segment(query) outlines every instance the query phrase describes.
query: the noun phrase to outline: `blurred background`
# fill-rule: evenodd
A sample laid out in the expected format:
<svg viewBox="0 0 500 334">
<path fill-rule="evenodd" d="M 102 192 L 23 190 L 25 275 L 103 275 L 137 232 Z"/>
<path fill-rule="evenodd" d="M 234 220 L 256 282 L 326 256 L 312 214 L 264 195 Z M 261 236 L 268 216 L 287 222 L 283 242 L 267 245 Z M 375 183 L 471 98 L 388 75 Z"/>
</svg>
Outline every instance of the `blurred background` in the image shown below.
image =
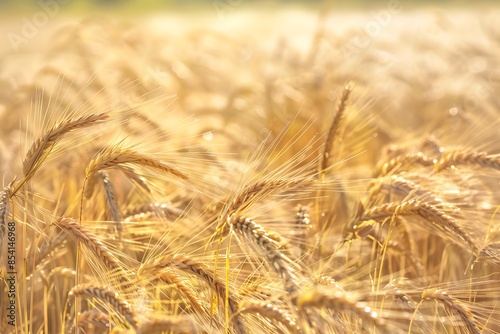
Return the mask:
<svg viewBox="0 0 500 334">
<path fill-rule="evenodd" d="M 21 1 L 11 0 L 0 0 L 0 9 L 4 15 L 14 12 L 20 12 L 32 10 L 49 3 L 55 2 L 61 6 L 63 11 L 77 13 L 86 13 L 90 11 L 107 11 L 136 14 L 162 10 L 211 10 L 215 8 L 230 10 L 237 7 L 241 9 L 270 7 L 277 6 L 281 7 L 286 6 L 314 7 L 325 6 L 341 9 L 351 9 L 362 10 L 372 8 L 381 7 L 392 2 L 402 4 L 406 7 L 435 6 L 455 6 L 470 7 L 495 5 L 498 1 L 490 0 L 479 0 L 475 1 L 463 0 L 402 0 L 398 1 L 380 0 L 287 0 L 186 0 L 146 0 L 142 1 L 130 0 L 92 0 L 88 1 L 82 0 L 25 0 Z"/>
</svg>

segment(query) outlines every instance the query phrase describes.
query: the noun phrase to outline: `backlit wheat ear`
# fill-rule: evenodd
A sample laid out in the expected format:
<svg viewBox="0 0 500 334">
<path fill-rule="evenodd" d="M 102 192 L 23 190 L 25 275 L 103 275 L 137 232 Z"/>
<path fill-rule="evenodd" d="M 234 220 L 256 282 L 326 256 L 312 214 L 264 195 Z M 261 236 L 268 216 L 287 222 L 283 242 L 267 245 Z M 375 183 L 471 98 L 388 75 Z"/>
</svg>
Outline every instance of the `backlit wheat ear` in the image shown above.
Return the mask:
<svg viewBox="0 0 500 334">
<path fill-rule="evenodd" d="M 27 266 L 27 276 L 29 276 L 33 273 L 32 271 L 38 266 L 43 265 L 43 261 L 44 262 L 48 261 L 47 256 L 48 258 L 49 254 L 61 245 L 67 240 L 67 234 L 63 233 L 59 233 L 55 238 L 49 238 L 45 243 L 41 245 L 39 250 L 37 250 L 34 260 L 30 259 Z"/>
<path fill-rule="evenodd" d="M 191 334 L 204 333 L 195 322 L 191 319 L 185 316 L 172 316 L 164 315 L 162 316 L 157 316 L 149 318 L 148 320 L 142 323 L 137 329 L 136 334 L 159 334 L 167 332 L 170 333 L 187 334 Z"/>
<path fill-rule="evenodd" d="M 71 289 L 68 295 L 68 300 L 77 297 L 86 299 L 90 299 L 94 298 L 106 303 L 116 312 L 124 317 L 129 324 L 134 328 L 138 328 L 137 316 L 129 302 L 120 297 L 120 295 L 110 287 L 98 286 L 90 284 L 82 284 L 76 286 Z"/>
<path fill-rule="evenodd" d="M 143 204 L 135 205 L 127 207 L 123 215 L 127 219 L 136 220 L 140 220 L 145 217 L 154 216 L 164 216 L 168 219 L 175 220 L 179 218 L 183 218 L 187 215 L 185 211 L 170 204 L 164 203 L 147 203 Z"/>
<path fill-rule="evenodd" d="M 305 185 L 310 184 L 314 181 L 309 178 L 286 178 L 282 179 L 260 180 L 244 188 L 241 192 L 237 194 L 231 202 L 231 204 L 227 210 L 227 215 L 231 216 L 236 212 L 241 212 L 257 201 L 275 193 L 282 192 Z"/>
<path fill-rule="evenodd" d="M 421 151 L 416 154 L 410 153 L 401 154 L 393 158 L 389 161 L 382 164 L 376 176 L 380 177 L 385 176 L 398 170 L 401 168 L 407 168 L 416 165 L 427 167 L 431 166 L 434 164 L 433 160 L 424 155 Z"/>
<path fill-rule="evenodd" d="M 216 276 L 213 270 L 204 264 L 200 263 L 189 257 L 181 254 L 172 255 L 165 256 L 155 261 L 151 264 L 147 264 L 139 269 L 138 276 L 141 276 L 146 273 L 152 272 L 154 276 L 160 277 L 162 274 L 162 270 L 168 268 L 174 268 L 184 272 L 192 274 L 206 282 L 215 292 L 220 300 L 226 300 L 226 293 L 228 296 L 229 315 L 234 315 L 233 324 L 235 332 L 239 334 L 243 334 L 247 333 L 246 326 L 242 318 L 236 314 L 238 311 L 237 302 L 235 299 L 235 292 L 226 290 L 226 283 Z"/>
<path fill-rule="evenodd" d="M 394 282 L 395 280 L 394 281 L 387 285 L 384 290 L 386 290 L 385 295 L 386 296 L 391 296 L 396 300 L 402 304 L 403 304 L 405 308 L 412 312 L 416 310 L 416 306 L 415 304 L 409 295 L 400 289 Z"/>
<path fill-rule="evenodd" d="M 435 172 L 439 172 L 443 170 L 452 166 L 465 165 L 471 165 L 480 166 L 497 170 L 500 170 L 500 154 L 489 155 L 485 152 L 479 152 L 460 150 L 455 150 L 451 151 L 445 151 L 442 155 L 440 159 L 434 164 L 434 168 Z"/>
<path fill-rule="evenodd" d="M 166 173 L 171 174 L 180 179 L 186 180 L 188 179 L 188 175 L 166 162 L 146 155 L 131 149 L 123 149 L 118 145 L 113 146 L 108 146 L 103 149 L 94 156 L 89 163 L 85 171 L 85 178 L 83 186 L 83 194 L 88 194 L 86 187 L 87 180 L 91 179 L 96 172 L 111 168 L 119 168 L 125 164 L 130 164 L 143 167 L 146 167 Z M 80 203 L 80 221 L 82 216 L 84 196 L 82 196 Z"/>
<path fill-rule="evenodd" d="M 119 166 L 123 164 L 130 164 L 145 167 L 147 167 L 167 173 L 184 180 L 188 179 L 188 175 L 166 162 L 130 149 L 124 149 L 118 146 L 111 146 L 105 148 L 92 158 L 86 169 L 86 179 L 90 178 L 95 172 Z"/>
<path fill-rule="evenodd" d="M 61 121 L 55 124 L 32 144 L 23 161 L 23 169 L 24 179 L 18 184 L 13 192 L 14 193 L 24 184 L 30 180 L 43 163 L 55 144 L 61 140 L 64 135 L 74 130 L 92 126 L 101 123 L 110 117 L 104 113 L 97 113 Z"/>
<path fill-rule="evenodd" d="M 133 168 L 123 165 L 119 165 L 115 167 L 123 172 L 126 176 L 130 178 L 131 181 L 144 190 L 148 193 L 152 192 L 151 191 L 145 179 L 141 177 L 137 174 Z M 84 195 L 86 199 L 90 199 L 93 194 L 96 185 L 99 178 L 99 173 L 95 173 L 88 177 L 85 190 Z"/>
<path fill-rule="evenodd" d="M 329 129 L 326 139 L 321 162 L 320 172 L 323 174 L 330 165 L 330 160 L 332 153 L 332 149 L 339 133 L 339 129 L 343 116 L 346 106 L 348 100 L 351 92 L 351 88 L 347 84 L 342 92 L 337 110 Z"/>
<path fill-rule="evenodd" d="M 255 301 L 249 300 L 241 302 L 239 306 L 240 310 L 240 313 L 257 313 L 264 317 L 269 319 L 274 320 L 282 324 L 292 333 L 303 333 L 302 329 L 298 325 L 296 319 L 290 314 L 286 310 L 282 309 L 275 305 L 270 302 L 264 301 Z"/>
<path fill-rule="evenodd" d="M 8 206 L 9 206 L 10 191 L 10 187 L 6 187 L 1 193 L 0 191 L 0 241 L 3 245 L 3 241 L 6 234 L 7 226 L 7 218 L 9 210 Z"/>
<path fill-rule="evenodd" d="M 439 157 L 441 156 L 444 150 L 444 149 L 438 139 L 433 136 L 428 137 L 430 138 L 425 139 L 421 145 L 422 152 L 423 151 L 427 151 L 433 155 L 431 156 Z"/>
<path fill-rule="evenodd" d="M 400 197 L 407 199 L 407 196 L 411 194 L 413 198 L 414 197 L 418 197 L 422 201 L 427 199 L 435 201 L 435 199 L 438 197 L 433 195 L 430 191 L 424 189 L 416 183 L 403 177 L 393 175 L 393 176 L 381 178 L 374 181 L 369 189 L 369 199 L 373 199 L 377 195 L 383 190 L 400 195 Z"/>
<path fill-rule="evenodd" d="M 130 178 L 130 180 L 134 183 L 139 187 L 148 193 L 152 192 L 151 191 L 147 183 L 146 179 L 138 175 L 134 169 L 134 168 L 128 166 L 122 165 L 118 167 L 126 176 Z"/>
<path fill-rule="evenodd" d="M 159 279 L 170 285 L 175 285 L 179 291 L 189 302 L 191 307 L 199 314 L 203 314 L 206 312 L 201 305 L 197 297 L 193 291 L 184 282 L 181 277 L 180 277 L 174 273 L 164 272 L 159 276 Z"/>
<path fill-rule="evenodd" d="M 297 282 L 297 277 L 294 269 L 295 267 L 293 261 L 283 254 L 280 250 L 280 245 L 274 239 L 270 237 L 268 233 L 264 228 L 248 218 L 240 216 L 241 217 L 230 218 L 230 225 L 232 228 L 248 238 L 250 242 L 254 244 L 266 258 L 267 261 L 270 266 L 282 279 L 286 290 L 289 294 L 290 298 L 294 301 L 300 289 Z"/>
<path fill-rule="evenodd" d="M 108 209 L 112 218 L 115 223 L 116 230 L 118 234 L 119 239 L 121 239 L 123 229 L 122 222 L 122 217 L 119 206 L 116 200 L 115 191 L 110 179 L 108 175 L 104 171 L 100 171 L 96 174 L 98 174 L 101 180 L 104 190 L 107 206 Z"/>
<path fill-rule="evenodd" d="M 474 252 L 478 252 L 478 247 L 476 243 L 469 234 L 465 232 L 456 219 L 446 214 L 431 203 L 421 202 L 417 200 L 411 200 L 398 203 L 387 203 L 376 206 L 366 210 L 360 219 L 361 221 L 370 220 L 379 221 L 392 216 L 403 215 L 418 215 L 420 216 L 438 230 L 447 232 L 447 234 L 466 243 L 469 248 Z"/>
<path fill-rule="evenodd" d="M 379 316 L 379 314 L 365 303 L 357 299 L 349 293 L 336 289 L 328 289 L 324 287 L 316 288 L 304 293 L 300 294 L 297 299 L 297 307 L 302 309 L 309 308 L 321 308 L 323 307 L 328 308 L 336 312 L 349 312 L 357 316 L 368 323 L 374 325 L 376 328 L 385 333 L 388 329 L 385 320 Z"/>
<path fill-rule="evenodd" d="M 85 311 L 78 315 L 76 322 L 82 330 L 89 325 L 93 326 L 97 326 L 101 328 L 108 328 L 112 329 L 116 326 L 112 320 L 105 314 L 99 311 L 95 310 L 88 310 L 90 311 Z M 73 326 L 67 333 L 74 333 L 74 328 Z"/>
<path fill-rule="evenodd" d="M 107 269 L 112 270 L 122 270 L 123 266 L 120 262 L 109 250 L 97 236 L 87 228 L 80 223 L 72 219 L 63 217 L 57 220 L 55 224 L 61 228 L 78 241 L 82 243 L 88 249 L 102 262 Z"/>
<path fill-rule="evenodd" d="M 425 269 L 420 258 L 411 251 L 411 247 L 408 247 L 408 245 L 398 242 L 394 240 L 386 240 L 382 237 L 378 237 L 373 234 L 369 235 L 376 240 L 382 248 L 385 244 L 388 249 L 393 249 L 398 253 L 404 256 L 413 267 L 416 273 L 416 277 L 425 277 Z"/>
<path fill-rule="evenodd" d="M 309 216 L 309 209 L 307 206 L 303 206 L 299 205 L 297 209 L 296 216 L 296 225 L 297 233 L 300 239 L 299 244 L 301 251 L 301 257 L 307 252 L 308 245 L 307 247 L 307 242 L 312 231 L 312 227 Z"/>
<path fill-rule="evenodd" d="M 483 331 L 483 327 L 477 320 L 473 314 L 468 308 L 466 304 L 457 299 L 452 297 L 446 292 L 439 289 L 431 288 L 425 290 L 422 294 L 422 300 L 434 300 L 442 304 L 445 308 L 450 314 L 458 314 L 470 332 L 476 334 L 481 334 Z"/>
</svg>

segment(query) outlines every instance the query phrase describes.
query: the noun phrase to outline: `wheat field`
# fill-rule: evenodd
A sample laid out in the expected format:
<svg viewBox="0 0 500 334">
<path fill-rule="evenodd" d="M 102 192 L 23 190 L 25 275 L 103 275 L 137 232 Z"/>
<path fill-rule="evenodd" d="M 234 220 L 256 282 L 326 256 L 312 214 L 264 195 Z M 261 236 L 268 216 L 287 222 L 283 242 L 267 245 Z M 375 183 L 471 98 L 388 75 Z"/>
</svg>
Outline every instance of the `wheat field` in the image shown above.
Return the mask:
<svg viewBox="0 0 500 334">
<path fill-rule="evenodd" d="M 1 333 L 500 333 L 500 190 L 500 94 L 500 62 L 498 10 L 412 10 L 403 8 L 366 13 L 292 10 L 261 13 L 235 8 L 234 12 L 112 19 L 97 15 L 86 19 L 58 16 L 28 38 L 17 20 L 4 20 L 0 32 L 7 37 L 0 48 L 0 173 L 3 183 L 0 195 Z"/>
</svg>

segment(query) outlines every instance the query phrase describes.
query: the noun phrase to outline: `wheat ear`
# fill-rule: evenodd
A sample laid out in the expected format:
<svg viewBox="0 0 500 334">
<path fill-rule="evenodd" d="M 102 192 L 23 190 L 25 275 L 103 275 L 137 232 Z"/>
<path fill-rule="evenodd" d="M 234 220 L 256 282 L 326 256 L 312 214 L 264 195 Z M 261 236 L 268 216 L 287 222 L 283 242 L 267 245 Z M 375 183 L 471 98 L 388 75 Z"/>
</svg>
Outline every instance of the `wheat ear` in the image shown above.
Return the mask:
<svg viewBox="0 0 500 334">
<path fill-rule="evenodd" d="M 115 222 L 116 230 L 118 234 L 120 240 L 123 229 L 122 222 L 122 216 L 118 204 L 116 200 L 115 191 L 113 186 L 110 180 L 108 175 L 103 171 L 99 171 L 98 174 L 101 179 L 102 184 L 104 188 L 104 190 L 107 206 L 109 210 L 111 216 L 114 222 Z"/>
<path fill-rule="evenodd" d="M 296 212 L 296 224 L 297 234 L 300 239 L 299 245 L 302 257 L 307 251 L 307 244 L 308 238 L 312 229 L 309 212 L 309 208 L 307 206 L 303 206 L 299 205 Z"/>
<path fill-rule="evenodd" d="M 97 236 L 79 222 L 69 218 L 63 217 L 56 221 L 56 225 L 58 226 L 75 238 L 78 241 L 85 245 L 87 249 L 94 253 L 97 258 L 99 258 L 108 269 L 113 270 L 121 267 L 119 261 L 109 250 Z"/>
<path fill-rule="evenodd" d="M 283 254 L 280 250 L 280 244 L 273 238 L 269 234 L 264 228 L 250 219 L 242 216 L 241 216 L 230 219 L 230 224 L 234 230 L 242 234 L 258 247 L 265 257 L 268 263 L 271 267 L 283 280 L 285 289 L 289 294 L 293 302 L 300 288 L 297 282 L 297 278 L 293 268 L 295 267 L 293 261 Z"/>
<path fill-rule="evenodd" d="M 416 311 L 416 307 L 415 304 L 409 295 L 402 291 L 396 284 L 392 283 L 390 283 L 385 287 L 389 290 L 385 292 L 385 296 L 391 296 L 397 301 L 405 306 L 405 308 L 411 311 Z"/>
<path fill-rule="evenodd" d="M 379 168 L 378 177 L 385 176 L 395 171 L 400 168 L 416 165 L 420 165 L 426 167 L 433 165 L 433 160 L 424 155 L 421 151 L 416 154 L 410 153 L 399 155 L 386 162 Z"/>
<path fill-rule="evenodd" d="M 446 231 L 452 235 L 457 236 L 465 242 L 474 252 L 478 251 L 477 246 L 471 237 L 467 233 L 463 231 L 456 219 L 446 214 L 431 203 L 421 202 L 417 200 L 410 200 L 399 203 L 392 202 L 379 205 L 365 211 L 360 220 L 364 221 L 369 220 L 374 220 L 378 221 L 395 215 L 419 215 L 438 229 Z"/>
<path fill-rule="evenodd" d="M 203 308 L 194 293 L 184 282 L 179 276 L 173 273 L 166 272 L 162 272 L 162 273 L 159 277 L 159 279 L 166 283 L 171 285 L 175 285 L 180 292 L 189 300 L 191 306 L 198 314 L 202 314 L 205 312 Z"/>
<path fill-rule="evenodd" d="M 109 328 L 111 329 L 115 327 L 114 322 L 105 314 L 99 311 L 95 310 L 88 310 L 90 311 L 85 311 L 78 315 L 77 322 L 80 328 L 82 328 L 86 325 L 93 325 L 98 326 L 102 328 Z M 72 333 L 74 329 L 74 324 L 73 327 L 67 333 Z"/>
<path fill-rule="evenodd" d="M 122 315 L 133 328 L 137 328 L 138 324 L 137 317 L 130 304 L 125 300 L 114 290 L 110 287 L 99 286 L 86 283 L 88 284 L 81 284 L 76 286 L 71 289 L 68 295 L 68 301 L 73 297 L 78 297 L 88 299 L 95 298 L 107 303 L 107 304 L 111 306 L 114 311 Z"/>
<path fill-rule="evenodd" d="M 144 190 L 148 193 L 152 192 L 151 191 L 145 179 L 137 174 L 133 168 L 123 165 L 115 166 L 124 173 L 131 181 Z M 84 195 L 86 199 L 90 199 L 93 194 L 96 185 L 99 178 L 95 175 L 100 173 L 95 173 L 90 176 L 87 180 L 86 186 L 84 191 Z"/>
<path fill-rule="evenodd" d="M 259 180 L 246 187 L 239 193 L 235 196 L 227 210 L 227 216 L 232 216 L 235 212 L 239 212 L 244 210 L 257 201 L 274 193 L 281 192 L 306 184 L 310 184 L 313 180 L 309 178 L 286 178 L 282 179 Z"/>
<path fill-rule="evenodd" d="M 340 99 L 337 109 L 337 111 L 330 126 L 326 139 L 322 156 L 320 171 L 323 174 L 330 164 L 331 152 L 334 144 L 337 138 L 339 131 L 340 124 L 343 117 L 347 102 L 351 93 L 351 89 L 349 85 L 346 85 L 343 90 Z"/>
<path fill-rule="evenodd" d="M 439 289 L 431 288 L 425 290 L 422 294 L 422 300 L 434 300 L 443 304 L 445 308 L 452 314 L 454 313 L 458 314 L 465 324 L 470 331 L 470 333 L 478 334 L 482 333 L 483 329 L 481 325 L 474 316 L 472 312 L 468 308 L 466 304 L 455 298 L 451 296 L 446 292 Z"/>
<path fill-rule="evenodd" d="M 35 268 L 41 265 L 44 259 L 54 250 L 66 240 L 67 236 L 65 233 L 58 233 L 57 237 L 48 239 L 48 241 L 41 246 L 36 253 L 34 260 L 30 261 L 28 258 L 27 272 L 27 276 L 31 276 Z"/>
<path fill-rule="evenodd" d="M 500 170 L 500 154 L 490 155 L 484 152 L 479 152 L 459 150 L 454 150 L 452 151 L 445 151 L 442 155 L 440 159 L 434 164 L 434 171 L 439 172 L 443 170 L 452 166 L 461 165 L 473 165 Z"/>
<path fill-rule="evenodd" d="M 104 113 L 97 113 L 61 121 L 55 124 L 46 132 L 34 142 L 28 151 L 23 161 L 23 169 L 24 179 L 18 184 L 13 192 L 13 194 L 34 175 L 41 165 L 56 143 L 61 140 L 64 135 L 74 130 L 82 128 L 89 127 L 102 122 L 110 117 Z"/>
<path fill-rule="evenodd" d="M 266 318 L 274 320 L 284 325 L 288 329 L 290 333 L 302 333 L 302 329 L 300 327 L 297 322 L 291 314 L 285 310 L 278 307 L 270 302 L 264 301 L 255 301 L 250 300 L 241 302 L 239 306 L 240 309 L 240 313 L 257 313 Z"/>
<path fill-rule="evenodd" d="M 373 325 L 384 332 L 388 330 L 384 319 L 380 318 L 377 312 L 375 311 L 365 303 L 358 300 L 348 293 L 337 289 L 326 289 L 324 286 L 319 288 L 315 288 L 307 292 L 300 294 L 297 299 L 297 306 L 302 309 L 313 307 L 317 308 L 324 307 L 329 308 L 336 312 L 340 312 L 345 311 L 350 312 L 356 315 L 361 319 Z"/>
<path fill-rule="evenodd" d="M 0 193 L 0 243 L 3 243 L 3 240 L 6 234 L 7 224 L 8 208 L 9 204 L 10 192 L 10 187 L 5 187 L 3 191 L 1 192 Z"/>
<path fill-rule="evenodd" d="M 216 277 L 212 269 L 202 263 L 200 263 L 189 257 L 181 254 L 177 254 L 172 256 L 168 255 L 157 260 L 150 264 L 144 266 L 139 269 L 138 276 L 141 276 L 143 272 L 151 271 L 156 272 L 155 276 L 161 276 L 163 269 L 170 268 L 175 268 L 181 271 L 189 273 L 196 276 L 206 282 L 211 287 L 221 300 L 226 300 L 226 292 L 228 296 L 228 303 L 230 314 L 234 315 L 233 324 L 236 333 L 241 334 L 247 333 L 245 324 L 242 318 L 236 314 L 238 311 L 237 302 L 235 299 L 235 294 L 232 290 L 226 291 L 226 287 L 225 282 L 218 277 Z"/>
<path fill-rule="evenodd" d="M 115 167 L 125 164 L 132 164 L 152 168 L 167 173 L 171 174 L 181 179 L 188 179 L 188 175 L 181 171 L 170 164 L 164 161 L 156 159 L 145 154 L 140 153 L 131 149 L 124 149 L 118 146 L 111 146 L 103 149 L 92 158 L 86 169 L 86 177 L 87 179 L 94 173 L 98 171 Z"/>
<path fill-rule="evenodd" d="M 419 185 L 414 182 L 400 176 L 393 176 L 378 179 L 370 186 L 369 191 L 369 199 L 373 199 L 377 195 L 383 190 L 388 191 L 392 193 L 396 193 L 405 198 L 410 194 L 420 199 L 424 198 L 435 198 L 438 196 L 432 196 L 431 192 L 421 188 Z"/>
<path fill-rule="evenodd" d="M 149 319 L 141 324 L 137 329 L 136 334 L 151 334 L 168 332 L 182 334 L 196 334 L 201 332 L 199 327 L 197 325 L 192 319 L 185 316 L 157 316 Z"/>
<path fill-rule="evenodd" d="M 149 187 L 145 178 L 138 175 L 132 167 L 127 167 L 129 166 L 122 165 L 121 167 L 120 165 L 120 170 L 128 177 L 138 186 L 144 190 L 148 193 L 152 192 L 151 191 Z"/>
</svg>

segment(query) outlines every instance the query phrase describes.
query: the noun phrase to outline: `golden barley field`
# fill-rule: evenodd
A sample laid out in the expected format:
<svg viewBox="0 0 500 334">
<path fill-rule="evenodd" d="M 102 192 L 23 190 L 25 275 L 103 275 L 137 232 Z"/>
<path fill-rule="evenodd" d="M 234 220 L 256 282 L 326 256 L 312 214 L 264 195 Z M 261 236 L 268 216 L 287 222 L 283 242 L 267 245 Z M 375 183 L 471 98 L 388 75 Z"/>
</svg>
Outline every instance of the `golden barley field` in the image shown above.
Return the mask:
<svg viewBox="0 0 500 334">
<path fill-rule="evenodd" d="M 97 15 L 76 18 L 60 13 L 46 20 L 36 11 L 22 18 L 4 17 L 0 30 L 0 106 L 0 266 L 0 333 L 249 333 L 500 333 L 500 150 L 500 11 L 489 8 L 407 8 L 403 4 L 367 11 L 270 7 L 265 11 L 246 10 L 234 1 L 231 9 L 137 16 Z"/>
</svg>

